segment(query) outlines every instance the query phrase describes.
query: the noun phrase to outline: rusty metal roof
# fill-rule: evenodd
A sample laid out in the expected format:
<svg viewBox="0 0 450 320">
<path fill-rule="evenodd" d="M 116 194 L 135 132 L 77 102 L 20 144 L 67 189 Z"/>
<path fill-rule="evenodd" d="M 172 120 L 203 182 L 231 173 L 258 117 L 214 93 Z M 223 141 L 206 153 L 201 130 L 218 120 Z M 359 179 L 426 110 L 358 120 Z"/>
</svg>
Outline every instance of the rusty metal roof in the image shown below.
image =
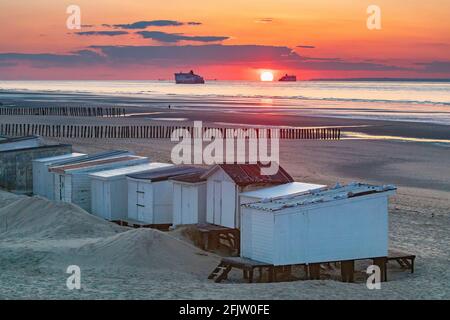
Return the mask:
<svg viewBox="0 0 450 320">
<path fill-rule="evenodd" d="M 178 182 L 191 183 L 197 183 L 204 182 L 208 179 L 202 177 L 207 171 L 207 169 L 202 169 L 198 168 L 200 169 L 199 172 L 195 173 L 178 176 L 172 178 L 170 179 Z"/>
<path fill-rule="evenodd" d="M 135 179 L 146 180 L 153 182 L 164 181 L 174 177 L 183 175 L 194 174 L 201 172 L 204 173 L 204 169 L 196 167 L 186 166 L 173 166 L 173 167 L 151 170 L 151 171 L 135 174 L 131 174 L 126 177 Z"/>
<path fill-rule="evenodd" d="M 50 173 L 51 172 L 63 174 L 67 172 L 67 171 L 85 168 L 96 166 L 100 165 L 127 161 L 140 159 L 145 157 L 135 156 L 124 156 L 122 157 L 110 158 L 93 161 L 90 161 L 73 164 L 69 165 L 53 167 L 49 168 Z"/>
<path fill-rule="evenodd" d="M 256 164 L 219 164 L 214 167 L 207 172 L 201 177 L 206 178 L 208 177 L 219 168 L 225 171 L 226 174 L 239 186 L 246 186 L 254 184 L 280 184 L 289 183 L 294 181 L 293 177 L 288 173 L 280 165 L 278 172 L 274 175 L 261 175 L 261 169 L 265 167 L 260 163 Z"/>
</svg>

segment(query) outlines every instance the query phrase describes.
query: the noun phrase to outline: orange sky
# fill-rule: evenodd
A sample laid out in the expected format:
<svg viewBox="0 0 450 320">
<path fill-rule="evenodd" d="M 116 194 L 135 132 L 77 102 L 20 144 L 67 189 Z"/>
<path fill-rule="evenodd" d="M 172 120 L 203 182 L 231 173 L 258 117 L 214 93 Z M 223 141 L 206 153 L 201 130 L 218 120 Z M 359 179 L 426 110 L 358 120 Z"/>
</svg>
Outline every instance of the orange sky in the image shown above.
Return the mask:
<svg viewBox="0 0 450 320">
<path fill-rule="evenodd" d="M 234 79 L 255 79 L 258 69 L 272 69 L 277 73 L 296 73 L 300 79 L 324 77 L 450 77 L 450 0 L 419 1 L 415 0 L 378 0 L 374 1 L 326 0 L 257 0 L 235 1 L 174 0 L 158 1 L 136 0 L 78 0 L 74 1 L 36 0 L 23 1 L 11 0 L 2 0 L 0 4 L 0 18 L 2 30 L 0 34 L 0 79 L 121 79 L 170 78 L 175 68 L 200 70 L 207 78 Z M 148 57 L 140 59 L 126 57 L 123 51 L 112 57 L 104 55 L 102 46 L 201 46 L 218 44 L 232 47 L 205 64 L 191 56 L 187 61 L 179 57 L 168 60 L 153 60 Z M 179 26 L 150 26 L 144 29 L 126 29 L 106 27 L 101 24 L 129 24 L 139 21 L 149 21 L 170 19 L 184 24 Z M 67 30 L 66 25 L 66 7 L 72 4 L 80 5 L 82 25 L 93 25 L 79 30 Z M 366 28 L 367 6 L 377 4 L 382 10 L 382 30 L 371 31 Z M 85 49 L 94 51 L 102 57 L 92 62 L 86 56 L 76 61 L 59 61 L 57 55 L 65 55 Z M 179 39 L 176 43 L 146 38 L 136 33 L 141 31 L 158 32 L 164 36 L 173 34 L 186 36 L 188 40 Z M 289 48 L 297 55 L 291 57 L 271 55 L 259 50 L 255 45 Z M 236 57 L 229 59 L 228 55 L 238 54 L 241 45 L 254 45 L 251 49 L 255 59 L 241 61 Z M 128 33 L 120 36 L 76 35 L 77 31 L 126 31 Z M 189 37 L 227 37 L 223 41 L 191 41 Z M 56 55 L 44 59 L 33 55 L 37 53 Z M 188 25 L 187 22 L 200 22 L 202 25 Z M 301 45 L 315 48 L 296 48 Z"/>
</svg>

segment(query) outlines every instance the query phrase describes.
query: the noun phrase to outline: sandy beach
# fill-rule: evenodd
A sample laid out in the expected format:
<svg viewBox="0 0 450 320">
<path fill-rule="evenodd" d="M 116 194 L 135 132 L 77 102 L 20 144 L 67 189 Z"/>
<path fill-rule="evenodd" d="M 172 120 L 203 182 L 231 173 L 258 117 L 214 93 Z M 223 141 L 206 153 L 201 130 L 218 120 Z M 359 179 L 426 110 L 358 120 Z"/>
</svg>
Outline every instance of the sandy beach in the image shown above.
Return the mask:
<svg viewBox="0 0 450 320">
<path fill-rule="evenodd" d="M 450 277 L 447 272 L 450 261 L 450 143 L 450 131 L 447 126 L 437 124 L 306 116 L 272 111 L 251 112 L 237 108 L 231 111 L 186 109 L 179 107 L 168 108 L 161 102 L 153 104 L 140 102 L 126 110 L 133 116 L 111 119 L 87 118 L 1 116 L 0 123 L 39 123 L 60 124 L 119 123 L 123 124 L 158 123 L 177 125 L 199 120 L 209 124 L 221 123 L 236 124 L 307 127 L 312 126 L 340 126 L 343 131 L 343 139 L 339 141 L 284 140 L 280 142 L 280 163 L 297 181 L 326 184 L 343 183 L 353 181 L 382 184 L 396 184 L 399 192 L 390 202 L 390 247 L 417 255 L 416 272 L 412 275 L 393 264 L 389 266 L 390 281 L 382 284 L 382 290 L 367 290 L 364 280 L 353 284 L 341 283 L 332 278 L 318 281 L 302 281 L 266 284 L 244 284 L 236 272 L 229 281 L 218 285 L 207 280 L 207 276 L 219 259 L 215 254 L 202 252 L 174 234 L 147 230 L 129 230 L 96 218 L 75 207 L 68 205 L 51 203 L 43 199 L 18 197 L 4 192 L 0 193 L 0 298 L 131 299 L 388 299 L 450 299 Z M 153 161 L 170 162 L 170 152 L 174 143 L 167 140 L 122 139 L 45 139 L 50 142 L 70 143 L 77 152 L 91 152 L 121 148 L 149 157 Z M 82 290 L 70 291 L 65 287 L 67 265 L 78 264 L 82 267 Z M 364 279 L 363 269 L 369 262 L 362 262 L 358 264 L 359 279 Z M 364 138 L 357 137 L 354 133 L 370 135 Z M 95 104 L 96 98 L 91 98 L 88 103 Z M 21 102 L 30 106 L 30 100 Z M 107 98 L 101 103 L 110 103 Z"/>
</svg>

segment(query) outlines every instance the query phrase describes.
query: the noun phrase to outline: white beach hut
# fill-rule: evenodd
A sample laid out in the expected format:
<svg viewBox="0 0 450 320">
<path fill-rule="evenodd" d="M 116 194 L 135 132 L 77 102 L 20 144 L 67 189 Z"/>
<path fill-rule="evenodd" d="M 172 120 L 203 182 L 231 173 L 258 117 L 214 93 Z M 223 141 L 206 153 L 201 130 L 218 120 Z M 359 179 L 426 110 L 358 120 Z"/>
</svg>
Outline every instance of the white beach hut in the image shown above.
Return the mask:
<svg viewBox="0 0 450 320">
<path fill-rule="evenodd" d="M 104 171 L 96 172 L 89 175 L 91 179 L 91 213 L 105 219 L 114 221 L 119 220 L 127 219 L 128 189 L 128 185 L 126 177 L 129 174 L 142 173 L 150 170 L 173 166 L 172 164 L 155 162 L 126 167 Z"/>
<path fill-rule="evenodd" d="M 185 166 L 175 166 L 171 167 L 154 170 L 144 173 L 128 175 L 128 219 L 148 224 L 159 225 L 171 225 L 173 221 L 173 181 L 169 179 L 179 175 L 194 174 L 204 169 Z"/>
<path fill-rule="evenodd" d="M 230 228 L 240 228 L 240 211 L 239 198 L 241 193 L 270 186 L 278 185 L 293 182 L 293 178 L 280 166 L 278 172 L 274 175 L 262 175 L 261 171 L 262 167 L 260 164 L 220 164 L 213 167 L 207 172 L 202 177 L 207 179 L 207 223 L 213 224 Z"/>
<path fill-rule="evenodd" d="M 33 160 L 32 164 L 33 184 L 33 194 L 39 196 L 44 197 L 52 201 L 54 197 L 54 183 L 53 174 L 48 171 L 48 168 L 53 165 L 60 163 L 63 161 L 71 159 L 79 159 L 86 154 L 78 153 L 72 153 L 64 155 L 37 159 Z"/>
<path fill-rule="evenodd" d="M 90 155 L 86 155 L 79 153 L 73 153 L 57 157 L 37 159 L 33 161 L 33 194 L 45 197 L 50 200 L 55 200 L 55 182 L 54 173 L 48 170 L 52 167 L 70 165 L 85 162 L 128 155 L 133 155 L 129 151 L 119 150 L 113 150 Z"/>
<path fill-rule="evenodd" d="M 326 189 L 282 199 L 246 204 L 242 206 L 241 251 L 242 257 L 275 265 L 288 265 L 318 263 L 382 257 L 386 257 L 388 253 L 388 197 L 394 194 L 396 187 L 388 186 L 379 187 L 363 184 L 351 184 L 347 186 Z"/>
<path fill-rule="evenodd" d="M 141 164 L 148 162 L 149 158 L 129 155 L 84 162 L 75 164 L 52 167 L 49 170 L 54 173 L 55 185 L 55 200 L 64 202 L 73 203 L 90 212 L 91 202 L 91 186 L 89 174 L 94 172 L 129 166 Z"/>
<path fill-rule="evenodd" d="M 178 176 L 170 179 L 173 181 L 173 226 L 203 223 L 206 223 L 206 179 L 201 177 L 206 171 L 206 169 L 198 173 L 186 175 Z"/>
</svg>

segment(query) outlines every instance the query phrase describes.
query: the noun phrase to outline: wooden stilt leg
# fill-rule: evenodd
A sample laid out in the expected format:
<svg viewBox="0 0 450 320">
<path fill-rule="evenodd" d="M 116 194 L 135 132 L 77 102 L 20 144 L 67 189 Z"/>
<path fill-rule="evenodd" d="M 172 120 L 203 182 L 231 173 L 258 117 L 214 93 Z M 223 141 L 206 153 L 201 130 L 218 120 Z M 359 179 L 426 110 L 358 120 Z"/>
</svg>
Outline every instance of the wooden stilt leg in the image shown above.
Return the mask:
<svg viewBox="0 0 450 320">
<path fill-rule="evenodd" d="M 350 260 L 346 261 L 342 261 L 341 264 L 341 273 L 342 281 L 345 282 L 354 282 L 354 260 Z"/>
<path fill-rule="evenodd" d="M 381 274 L 381 282 L 386 282 L 387 280 L 387 258 L 383 257 L 379 258 L 374 258 L 373 260 L 373 264 L 378 266 L 380 268 Z"/>
<path fill-rule="evenodd" d="M 275 268 L 271 267 L 266 268 L 268 269 L 268 280 L 269 282 L 273 282 L 274 280 L 274 269 Z"/>
<path fill-rule="evenodd" d="M 308 268 L 309 270 L 309 279 L 314 280 L 319 280 L 320 278 L 320 264 L 316 263 L 312 263 L 314 264 L 309 264 Z"/>
<path fill-rule="evenodd" d="M 253 269 L 250 269 L 249 272 L 248 282 L 251 283 L 253 283 L 254 271 Z"/>
</svg>

